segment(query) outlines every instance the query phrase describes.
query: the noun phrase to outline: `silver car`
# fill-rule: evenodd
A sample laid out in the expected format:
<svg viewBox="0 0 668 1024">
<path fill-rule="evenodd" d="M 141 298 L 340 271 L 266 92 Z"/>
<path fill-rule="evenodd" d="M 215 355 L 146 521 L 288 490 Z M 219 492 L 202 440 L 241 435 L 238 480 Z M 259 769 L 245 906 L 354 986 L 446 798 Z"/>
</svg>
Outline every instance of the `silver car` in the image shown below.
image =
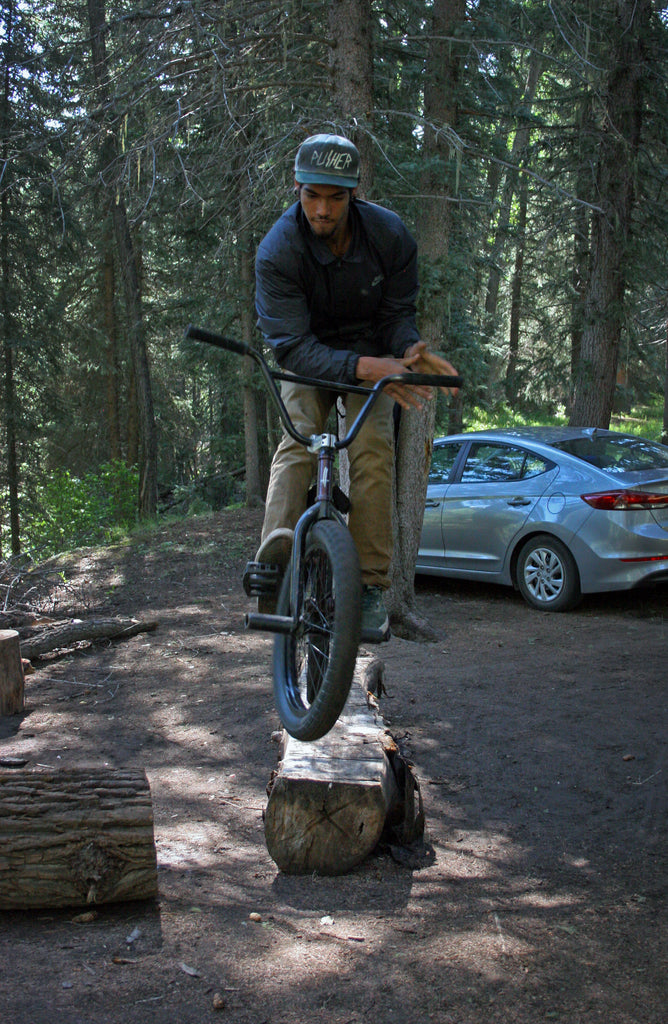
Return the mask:
<svg viewBox="0 0 668 1024">
<path fill-rule="evenodd" d="M 435 440 L 416 572 L 499 583 L 517 587 L 530 606 L 546 611 L 564 611 L 577 605 L 583 593 L 628 589 L 668 578 L 668 446 L 630 435 L 594 428 L 540 427 L 482 431 L 455 435 Z"/>
</svg>

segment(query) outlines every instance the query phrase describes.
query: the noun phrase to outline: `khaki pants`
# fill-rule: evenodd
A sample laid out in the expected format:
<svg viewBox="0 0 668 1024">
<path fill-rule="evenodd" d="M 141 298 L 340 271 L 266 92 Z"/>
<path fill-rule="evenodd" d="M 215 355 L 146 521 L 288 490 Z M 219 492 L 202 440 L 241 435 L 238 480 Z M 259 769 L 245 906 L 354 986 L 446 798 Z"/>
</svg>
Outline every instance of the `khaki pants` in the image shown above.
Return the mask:
<svg viewBox="0 0 668 1024">
<path fill-rule="evenodd" d="M 349 528 L 359 555 L 363 583 L 388 588 L 393 543 L 391 505 L 394 446 L 393 427 L 393 400 L 381 395 L 354 442 L 348 447 L 350 470 L 350 503 Z M 263 542 L 273 530 L 283 527 L 293 528 L 306 506 L 307 493 L 315 474 L 317 458 L 285 433 L 272 461 L 262 536 Z M 299 432 L 308 436 L 322 433 L 329 413 L 336 400 L 337 393 L 291 383 L 282 382 L 282 396 L 290 416 Z M 348 424 L 352 423 L 365 399 L 365 395 L 343 394 Z"/>
</svg>

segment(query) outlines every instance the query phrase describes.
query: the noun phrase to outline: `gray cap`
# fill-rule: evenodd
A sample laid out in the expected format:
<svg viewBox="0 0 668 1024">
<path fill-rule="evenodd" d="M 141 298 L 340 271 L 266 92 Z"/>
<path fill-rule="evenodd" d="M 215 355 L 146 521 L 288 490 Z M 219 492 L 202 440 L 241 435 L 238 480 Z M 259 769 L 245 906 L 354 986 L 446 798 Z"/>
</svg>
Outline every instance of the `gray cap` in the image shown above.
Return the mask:
<svg viewBox="0 0 668 1024">
<path fill-rule="evenodd" d="M 295 163 L 295 178 L 299 184 L 320 184 L 339 185 L 346 188 L 355 188 L 359 184 L 360 168 L 360 155 L 354 144 L 344 137 L 330 134 L 320 134 L 307 138 L 298 150 Z"/>
</svg>

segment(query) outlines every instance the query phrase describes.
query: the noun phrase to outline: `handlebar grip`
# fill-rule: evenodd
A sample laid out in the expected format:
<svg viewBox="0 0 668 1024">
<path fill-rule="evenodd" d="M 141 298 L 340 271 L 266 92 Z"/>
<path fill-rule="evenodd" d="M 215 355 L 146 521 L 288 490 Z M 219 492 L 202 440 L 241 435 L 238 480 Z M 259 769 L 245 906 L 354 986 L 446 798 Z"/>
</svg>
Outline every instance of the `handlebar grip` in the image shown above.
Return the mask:
<svg viewBox="0 0 668 1024">
<path fill-rule="evenodd" d="M 410 372 L 400 376 L 401 383 L 412 385 L 454 388 L 462 388 L 464 381 L 463 377 L 457 375 L 423 374 Z"/>
<path fill-rule="evenodd" d="M 186 330 L 185 335 L 186 338 L 206 343 L 216 347 L 230 351 L 243 356 L 250 354 L 250 347 L 245 343 L 229 338 L 222 336 L 202 328 L 197 327 L 193 325 L 189 325 Z"/>
</svg>

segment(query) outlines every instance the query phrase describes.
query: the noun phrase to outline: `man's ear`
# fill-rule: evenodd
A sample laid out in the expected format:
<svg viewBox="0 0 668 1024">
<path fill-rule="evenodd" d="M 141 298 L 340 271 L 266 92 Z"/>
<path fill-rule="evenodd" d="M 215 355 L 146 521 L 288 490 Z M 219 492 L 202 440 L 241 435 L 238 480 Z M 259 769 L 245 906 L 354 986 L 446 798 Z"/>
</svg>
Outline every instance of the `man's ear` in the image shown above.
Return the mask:
<svg viewBox="0 0 668 1024">
<path fill-rule="evenodd" d="M 352 199 L 356 198 L 358 190 L 358 188 L 356 187 L 351 190 L 351 199 Z"/>
<path fill-rule="evenodd" d="M 295 196 L 299 196 L 301 188 L 301 184 L 295 179 L 294 184 L 294 189 L 293 189 Z"/>
</svg>

